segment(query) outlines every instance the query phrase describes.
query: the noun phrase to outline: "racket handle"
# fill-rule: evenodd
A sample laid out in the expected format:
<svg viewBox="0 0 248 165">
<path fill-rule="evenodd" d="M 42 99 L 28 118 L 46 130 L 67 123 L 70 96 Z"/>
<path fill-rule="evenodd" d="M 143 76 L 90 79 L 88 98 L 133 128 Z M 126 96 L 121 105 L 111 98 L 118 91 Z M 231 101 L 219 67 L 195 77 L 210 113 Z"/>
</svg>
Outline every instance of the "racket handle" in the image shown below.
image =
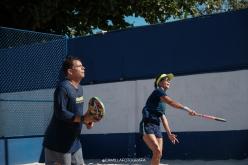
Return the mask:
<svg viewBox="0 0 248 165">
<path fill-rule="evenodd" d="M 226 119 L 216 117 L 215 120 L 217 121 L 226 122 Z"/>
</svg>

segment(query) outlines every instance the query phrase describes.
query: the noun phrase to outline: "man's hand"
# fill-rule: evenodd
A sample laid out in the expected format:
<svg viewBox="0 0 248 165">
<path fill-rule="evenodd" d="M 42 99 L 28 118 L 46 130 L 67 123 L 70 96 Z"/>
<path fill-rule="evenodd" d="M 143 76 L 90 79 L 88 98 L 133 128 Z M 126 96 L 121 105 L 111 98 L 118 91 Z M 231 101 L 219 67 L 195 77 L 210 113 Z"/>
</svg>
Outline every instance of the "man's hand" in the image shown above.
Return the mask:
<svg viewBox="0 0 248 165">
<path fill-rule="evenodd" d="M 94 124 L 94 122 L 88 122 L 90 123 L 86 123 L 87 130 L 88 129 L 89 129 L 93 128 Z"/>
</svg>

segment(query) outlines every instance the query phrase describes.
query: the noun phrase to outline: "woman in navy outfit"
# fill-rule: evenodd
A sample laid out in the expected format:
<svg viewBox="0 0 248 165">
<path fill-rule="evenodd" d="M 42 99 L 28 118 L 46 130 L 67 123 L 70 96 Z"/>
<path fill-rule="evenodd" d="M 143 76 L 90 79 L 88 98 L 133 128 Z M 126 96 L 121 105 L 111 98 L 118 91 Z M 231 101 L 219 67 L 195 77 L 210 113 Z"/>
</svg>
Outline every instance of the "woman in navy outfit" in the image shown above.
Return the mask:
<svg viewBox="0 0 248 165">
<path fill-rule="evenodd" d="M 143 117 L 141 122 L 140 125 L 140 132 L 142 133 L 143 139 L 145 143 L 152 152 L 152 154 L 151 165 L 159 165 L 161 157 L 162 157 L 163 143 L 163 139 L 162 134 L 160 127 L 160 122 L 162 122 L 162 124 L 167 133 L 168 137 L 173 144 L 178 143 L 179 142 L 175 134 L 171 133 L 170 127 L 169 126 L 168 121 L 165 115 L 166 105 L 167 104 L 177 109 L 181 109 L 188 112 L 192 116 L 196 114 L 196 112 L 189 108 L 177 102 L 168 96 L 167 97 L 166 91 L 170 86 L 170 81 L 173 79 L 174 75 L 172 74 L 160 74 L 160 75 L 156 77 L 154 84 L 155 89 L 154 90 L 148 98 L 142 112 Z"/>
</svg>

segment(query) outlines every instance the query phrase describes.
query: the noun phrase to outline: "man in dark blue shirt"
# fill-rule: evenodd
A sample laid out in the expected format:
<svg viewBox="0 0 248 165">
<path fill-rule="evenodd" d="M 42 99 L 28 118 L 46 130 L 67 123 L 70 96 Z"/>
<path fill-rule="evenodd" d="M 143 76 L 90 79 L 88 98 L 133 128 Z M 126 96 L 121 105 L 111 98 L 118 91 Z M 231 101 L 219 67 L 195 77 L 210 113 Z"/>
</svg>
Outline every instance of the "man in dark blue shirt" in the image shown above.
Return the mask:
<svg viewBox="0 0 248 165">
<path fill-rule="evenodd" d="M 86 124 L 87 128 L 93 128 L 93 121 L 90 122 L 88 118 L 83 116 L 83 109 L 84 103 L 83 90 L 80 85 L 80 81 L 85 77 L 85 68 L 82 64 L 79 58 L 73 57 L 68 57 L 63 64 L 63 69 L 66 79 L 59 84 L 55 90 L 54 95 L 54 110 L 52 118 L 50 123 L 46 131 L 43 144 L 45 148 L 45 163 L 48 165 L 58 164 L 67 165 L 75 164 L 76 165 L 80 165 L 84 164 L 83 156 L 81 146 L 80 139 L 80 135 L 83 123 Z"/>
</svg>

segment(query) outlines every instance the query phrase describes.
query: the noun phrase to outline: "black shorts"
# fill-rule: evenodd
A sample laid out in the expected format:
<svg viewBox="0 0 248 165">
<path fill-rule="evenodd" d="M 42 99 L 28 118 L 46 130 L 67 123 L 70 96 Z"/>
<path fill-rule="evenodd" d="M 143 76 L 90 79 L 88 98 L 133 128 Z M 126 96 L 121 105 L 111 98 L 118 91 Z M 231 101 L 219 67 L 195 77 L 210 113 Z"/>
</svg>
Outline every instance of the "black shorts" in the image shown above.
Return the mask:
<svg viewBox="0 0 248 165">
<path fill-rule="evenodd" d="M 152 123 L 144 123 L 143 120 L 140 124 L 140 132 L 142 135 L 147 134 L 153 134 L 158 138 L 162 138 L 162 134 L 161 130 L 160 125 L 159 125 Z"/>
</svg>

